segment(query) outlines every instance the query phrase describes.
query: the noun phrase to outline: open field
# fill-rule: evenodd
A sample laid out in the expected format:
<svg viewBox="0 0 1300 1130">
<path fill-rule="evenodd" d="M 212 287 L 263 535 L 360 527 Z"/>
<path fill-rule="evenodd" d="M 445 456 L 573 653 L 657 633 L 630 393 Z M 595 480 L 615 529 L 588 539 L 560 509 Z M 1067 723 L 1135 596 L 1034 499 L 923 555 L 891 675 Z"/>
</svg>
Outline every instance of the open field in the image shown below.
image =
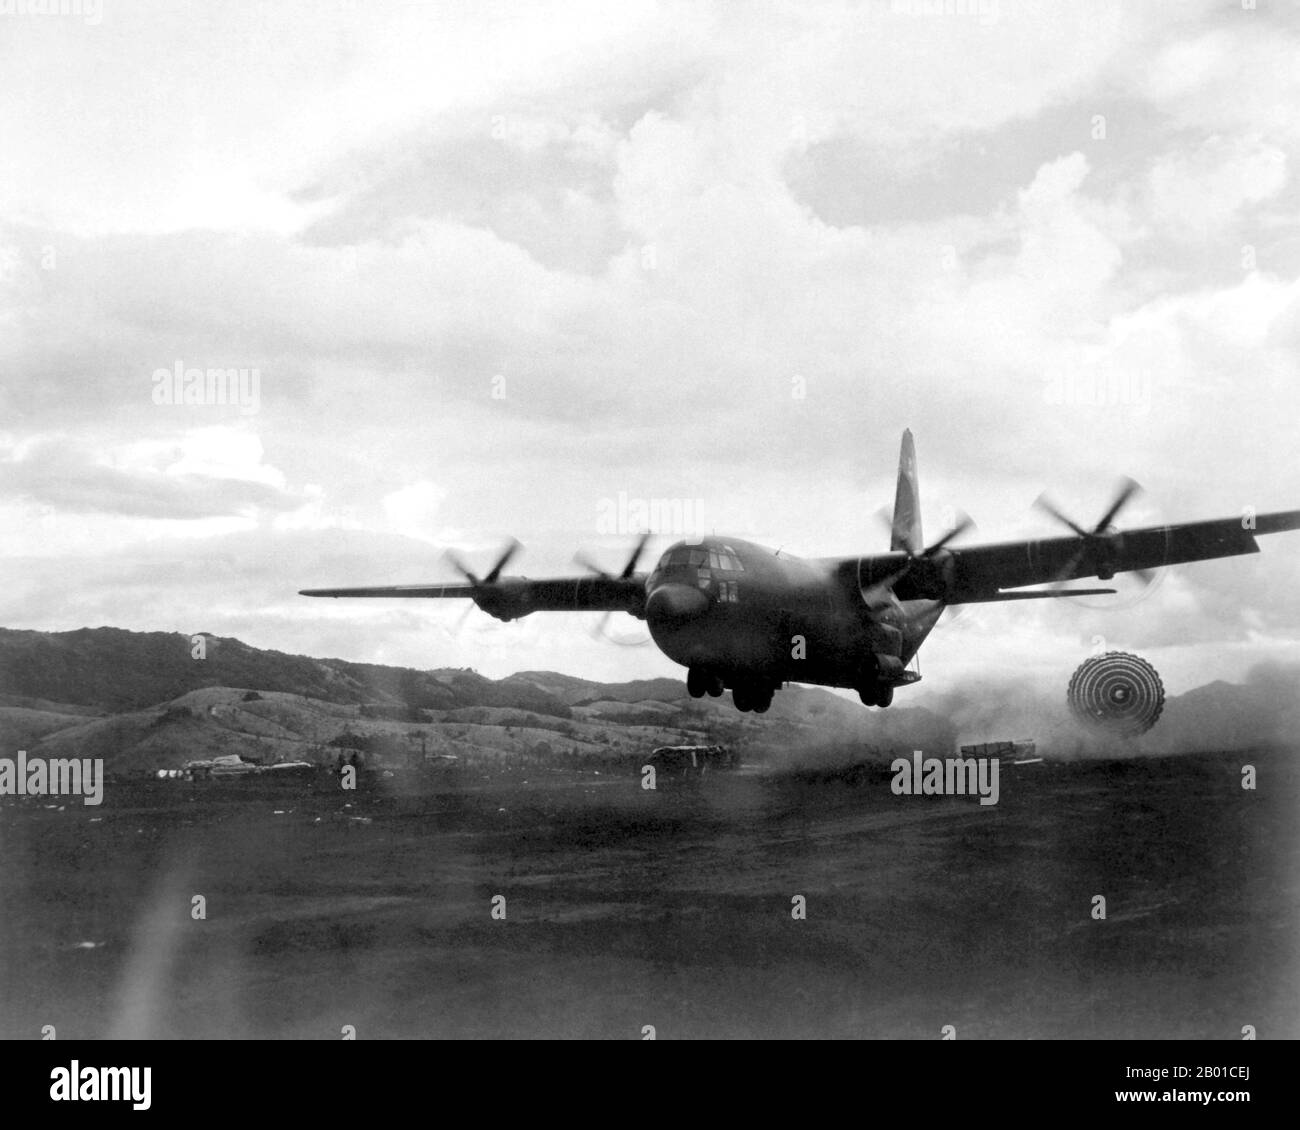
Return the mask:
<svg viewBox="0 0 1300 1130">
<path fill-rule="evenodd" d="M 1300 774 L 1293 755 L 1279 751 L 1035 766 L 1003 774 L 1000 804 L 984 808 L 968 798 L 894 796 L 883 772 L 846 782 L 747 769 L 641 790 L 636 777 L 555 772 L 454 783 L 434 777 L 367 777 L 353 794 L 323 773 L 312 782 L 109 782 L 102 807 L 6 797 L 1 804 L 0 1035 L 33 1038 L 48 1023 L 62 1036 L 337 1038 L 350 1023 L 361 1037 L 640 1037 L 644 1024 L 666 1037 L 936 1037 L 950 1023 L 962 1038 L 1236 1038 L 1248 1022 L 1264 1037 L 1300 1036 L 1295 1005 Z M 1240 788 L 1242 763 L 1258 766 L 1258 790 Z M 1089 917 L 1094 894 L 1107 897 L 1107 920 Z M 807 898 L 807 920 L 791 919 L 792 895 Z M 506 920 L 490 917 L 492 896 L 506 896 Z M 191 919 L 192 896 L 206 898 L 206 920 Z"/>
</svg>

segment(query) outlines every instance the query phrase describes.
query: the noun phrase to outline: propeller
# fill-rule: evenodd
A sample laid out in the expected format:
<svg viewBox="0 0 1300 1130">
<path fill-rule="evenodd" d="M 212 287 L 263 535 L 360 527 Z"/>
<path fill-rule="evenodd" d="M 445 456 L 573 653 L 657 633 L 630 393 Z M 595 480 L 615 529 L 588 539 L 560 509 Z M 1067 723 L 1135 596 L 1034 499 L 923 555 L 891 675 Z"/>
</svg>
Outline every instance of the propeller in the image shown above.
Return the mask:
<svg viewBox="0 0 1300 1130">
<path fill-rule="evenodd" d="M 511 538 L 488 574 L 481 579 L 463 563 L 462 559 L 453 550 L 447 550 L 444 555 L 449 564 L 466 578 L 469 583 L 476 588 L 480 588 L 492 585 L 497 581 L 502 571 L 509 562 L 523 547 L 517 539 Z"/>
<path fill-rule="evenodd" d="M 1103 579 L 1109 579 L 1105 572 L 1108 553 L 1119 534 L 1113 527 L 1114 520 L 1134 496 L 1142 492 L 1142 486 L 1131 478 L 1126 477 L 1120 480 L 1117 492 L 1109 507 L 1091 530 L 1085 529 L 1066 515 L 1043 494 L 1035 500 L 1034 505 L 1073 532 L 1082 540 L 1078 549 L 1052 582 L 1053 587 L 1058 587 L 1074 577 L 1075 570 L 1087 559 L 1099 562 L 1098 575 Z M 1151 569 L 1131 570 L 1145 588 L 1157 574 Z"/>
<path fill-rule="evenodd" d="M 618 580 L 625 581 L 631 579 L 652 535 L 648 530 L 640 536 L 621 572 L 617 575 L 611 574 L 594 563 L 591 559 L 580 553 L 574 556 L 575 562 L 602 580 Z M 614 612 L 606 611 L 591 631 L 592 637 L 625 646 L 642 646 L 650 642 L 650 637 L 647 632 L 643 638 L 626 638 L 610 634 L 607 629 Z"/>
<path fill-rule="evenodd" d="M 463 576 L 475 591 L 471 594 L 472 599 L 452 626 L 452 635 L 458 635 L 475 607 L 482 607 L 479 603 L 480 592 L 488 590 L 496 583 L 507 565 L 523 547 L 517 539 L 510 538 L 489 572 L 481 578 L 473 572 L 455 552 L 449 549 L 444 552 L 444 560 Z"/>
<path fill-rule="evenodd" d="M 928 565 L 955 539 L 974 527 L 974 522 L 968 515 L 958 512 L 952 529 L 947 530 L 938 540 L 921 549 L 909 543 L 905 551 L 905 559 L 894 569 L 878 580 L 873 578 L 871 586 L 860 589 L 864 601 L 870 605 L 910 572 L 919 563 Z M 892 521 L 881 512 L 887 523 L 892 530 Z"/>
<path fill-rule="evenodd" d="M 574 556 L 575 562 L 603 579 L 610 580 L 614 579 L 627 580 L 632 577 L 648 543 L 652 535 L 648 530 L 640 536 L 629 558 L 622 571 L 615 577 L 595 564 L 587 557 L 580 553 Z"/>
</svg>

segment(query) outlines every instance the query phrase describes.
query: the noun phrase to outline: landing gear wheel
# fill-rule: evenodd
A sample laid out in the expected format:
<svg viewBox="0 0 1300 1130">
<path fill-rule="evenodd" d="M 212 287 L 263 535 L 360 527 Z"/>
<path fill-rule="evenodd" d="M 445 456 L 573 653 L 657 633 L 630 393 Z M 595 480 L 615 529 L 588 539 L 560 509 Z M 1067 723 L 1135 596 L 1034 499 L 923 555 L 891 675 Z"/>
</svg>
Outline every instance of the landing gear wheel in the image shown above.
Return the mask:
<svg viewBox="0 0 1300 1130">
<path fill-rule="evenodd" d="M 711 690 L 712 682 L 706 672 L 697 667 L 689 667 L 687 678 L 687 688 L 690 696 L 697 699 L 703 697 L 707 691 Z"/>
<path fill-rule="evenodd" d="M 706 687 L 706 693 L 711 697 L 716 698 L 721 696 L 724 692 L 725 688 L 724 683 L 722 678 L 718 676 L 712 676 Z"/>
<path fill-rule="evenodd" d="M 859 696 L 864 705 L 884 708 L 892 705 L 894 689 L 892 685 L 873 682 L 858 688 Z"/>
<path fill-rule="evenodd" d="M 733 689 L 733 701 L 737 709 L 744 712 L 764 713 L 770 708 L 776 688 L 762 683 L 737 684 Z"/>
</svg>

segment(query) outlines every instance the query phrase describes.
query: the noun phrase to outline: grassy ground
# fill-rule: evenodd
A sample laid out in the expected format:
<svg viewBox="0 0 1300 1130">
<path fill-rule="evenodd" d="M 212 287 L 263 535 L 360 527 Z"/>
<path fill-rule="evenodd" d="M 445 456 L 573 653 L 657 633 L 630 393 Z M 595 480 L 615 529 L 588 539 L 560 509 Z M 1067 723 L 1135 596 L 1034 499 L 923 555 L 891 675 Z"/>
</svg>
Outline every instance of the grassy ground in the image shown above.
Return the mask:
<svg viewBox="0 0 1300 1130">
<path fill-rule="evenodd" d="M 1275 752 L 1034 766 L 1002 775 L 1000 804 L 985 808 L 966 798 L 893 796 L 887 774 L 859 774 L 850 782 L 742 770 L 642 791 L 635 775 L 550 772 L 489 778 L 369 778 L 352 794 L 324 775 L 312 782 L 110 782 L 102 808 L 9 797 L 0 801 L 0 1036 L 34 1038 L 49 1023 L 63 1036 L 269 1037 L 336 1038 L 349 1023 L 360 1037 L 637 1037 L 652 1024 L 660 1037 L 935 1037 L 950 1023 L 962 1038 L 1236 1038 L 1251 1023 L 1263 1038 L 1297 1035 L 1298 771 L 1293 755 Z M 1242 763 L 1258 766 L 1259 789 L 1240 788 Z M 1106 897 L 1106 920 L 1091 918 L 1094 895 Z M 791 918 L 793 896 L 806 899 L 807 920 Z M 206 900 L 206 919 L 192 917 L 194 895 Z M 505 920 L 491 917 L 496 895 L 505 896 Z"/>
</svg>

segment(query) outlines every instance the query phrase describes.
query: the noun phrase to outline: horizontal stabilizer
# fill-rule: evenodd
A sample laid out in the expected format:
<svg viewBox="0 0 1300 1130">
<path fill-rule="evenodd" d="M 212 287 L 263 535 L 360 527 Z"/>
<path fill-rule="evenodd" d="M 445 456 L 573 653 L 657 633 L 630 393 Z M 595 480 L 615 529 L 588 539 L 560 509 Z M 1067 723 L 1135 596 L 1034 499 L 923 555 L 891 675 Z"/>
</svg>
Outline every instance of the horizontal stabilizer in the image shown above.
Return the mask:
<svg viewBox="0 0 1300 1130">
<path fill-rule="evenodd" d="M 1087 588 L 1085 589 L 1074 589 L 1043 591 L 1014 591 L 1000 592 L 968 598 L 960 603 L 974 603 L 1037 599 L 1048 599 L 1092 595 L 1101 595 L 1114 594 L 1118 590 L 1111 588 Z"/>
</svg>

